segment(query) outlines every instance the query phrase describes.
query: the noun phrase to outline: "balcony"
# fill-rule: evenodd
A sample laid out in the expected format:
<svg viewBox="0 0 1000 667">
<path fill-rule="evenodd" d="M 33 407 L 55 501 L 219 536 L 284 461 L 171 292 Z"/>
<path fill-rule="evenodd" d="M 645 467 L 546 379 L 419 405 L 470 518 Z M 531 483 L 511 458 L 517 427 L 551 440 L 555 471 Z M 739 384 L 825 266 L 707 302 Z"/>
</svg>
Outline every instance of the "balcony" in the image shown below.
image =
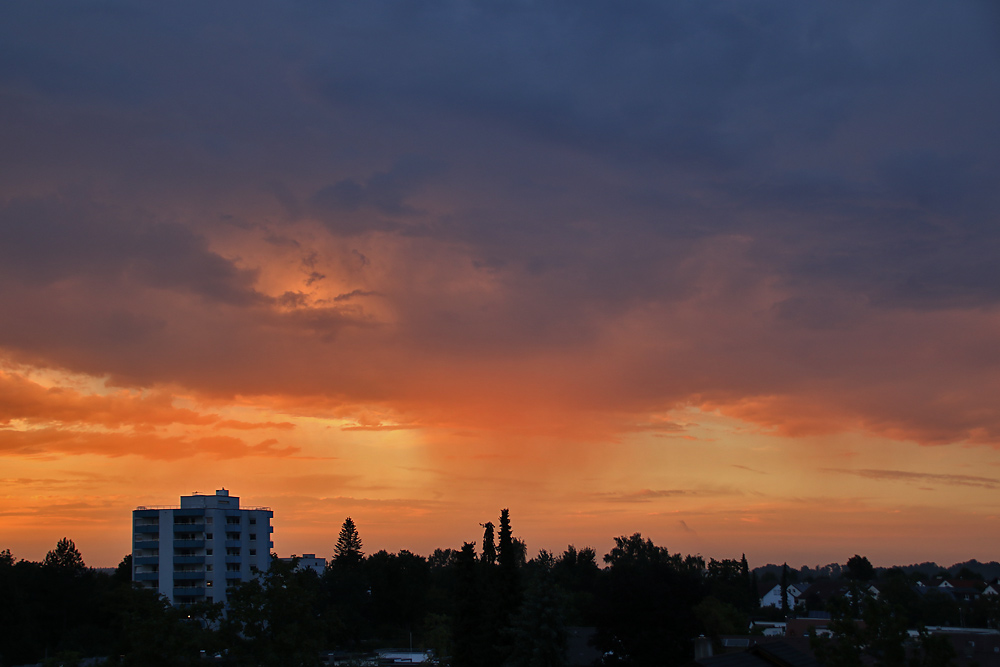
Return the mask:
<svg viewBox="0 0 1000 667">
<path fill-rule="evenodd" d="M 173 592 L 174 598 L 196 597 L 204 597 L 206 590 L 204 587 L 174 587 Z"/>
<path fill-rule="evenodd" d="M 225 562 L 228 564 L 240 564 L 242 561 L 242 557 L 235 555 L 227 555 L 225 558 Z"/>
<path fill-rule="evenodd" d="M 205 560 L 205 556 L 174 556 L 173 561 L 174 565 L 204 564 Z"/>
<path fill-rule="evenodd" d="M 199 539 L 197 540 L 174 540 L 173 544 L 174 548 L 205 548 L 205 539 Z"/>
<path fill-rule="evenodd" d="M 240 580 L 242 572 L 237 571 L 228 571 L 225 573 L 225 577 L 228 581 L 233 579 Z"/>
<path fill-rule="evenodd" d="M 133 558 L 133 563 L 138 566 L 143 565 L 157 565 L 159 562 L 159 556 L 139 556 Z"/>
<path fill-rule="evenodd" d="M 159 534 L 160 528 L 158 524 L 154 524 L 150 525 L 134 525 L 134 533 L 152 533 Z"/>
<path fill-rule="evenodd" d="M 136 572 L 133 577 L 133 581 L 158 581 L 159 577 L 159 572 Z"/>
<path fill-rule="evenodd" d="M 134 543 L 136 549 L 149 550 L 158 550 L 159 546 L 159 541 L 156 539 L 145 539 L 143 540 L 136 540 Z"/>
<path fill-rule="evenodd" d="M 202 533 L 205 529 L 205 523 L 174 523 L 174 533 Z"/>
<path fill-rule="evenodd" d="M 205 571 L 174 571 L 173 576 L 175 583 L 180 580 L 188 581 L 189 580 L 205 580 Z"/>
</svg>

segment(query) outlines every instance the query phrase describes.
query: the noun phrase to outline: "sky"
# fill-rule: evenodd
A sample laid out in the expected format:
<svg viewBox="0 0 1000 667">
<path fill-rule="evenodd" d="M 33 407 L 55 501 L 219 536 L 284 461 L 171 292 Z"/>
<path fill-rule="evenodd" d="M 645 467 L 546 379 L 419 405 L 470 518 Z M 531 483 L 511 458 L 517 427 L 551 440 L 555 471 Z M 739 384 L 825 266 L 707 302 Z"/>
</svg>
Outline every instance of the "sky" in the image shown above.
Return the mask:
<svg viewBox="0 0 1000 667">
<path fill-rule="evenodd" d="M 616 536 L 639 532 L 673 552 L 813 566 L 865 555 L 876 565 L 999 559 L 1000 504 L 1000 6 L 990 0 L 860 2 L 499 0 L 212 2 L 13 0 L 0 5 L 0 547 L 37 561 L 64 535 L 74 540 L 90 566 L 115 566 L 131 548 L 131 510 L 225 487 L 245 504 L 272 507 L 276 553 L 331 555 L 343 518 L 353 517 L 367 552 L 459 548 L 506 507 L 529 552 L 591 546 L 604 555 Z"/>
</svg>

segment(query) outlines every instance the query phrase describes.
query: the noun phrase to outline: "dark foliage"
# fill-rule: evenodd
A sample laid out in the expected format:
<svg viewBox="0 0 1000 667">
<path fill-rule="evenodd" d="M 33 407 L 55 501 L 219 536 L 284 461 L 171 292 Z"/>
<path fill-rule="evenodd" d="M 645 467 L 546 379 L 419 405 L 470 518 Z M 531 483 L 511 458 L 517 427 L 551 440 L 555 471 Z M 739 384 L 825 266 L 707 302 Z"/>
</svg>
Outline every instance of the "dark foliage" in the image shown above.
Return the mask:
<svg viewBox="0 0 1000 667">
<path fill-rule="evenodd" d="M 342 528 L 336 556 L 322 576 L 275 559 L 268 571 L 231 589 L 225 619 L 220 603 L 175 607 L 152 591 L 131 586 L 131 558 L 127 555 L 111 575 L 90 570 L 72 541 L 64 537 L 42 562 L 17 561 L 8 550 L 0 551 L 0 653 L 0 664 L 37 663 L 48 657 L 69 664 L 82 656 L 108 656 L 111 664 L 164 666 L 206 664 L 205 657 L 218 654 L 225 665 L 316 665 L 323 650 L 368 651 L 376 647 L 397 646 L 431 649 L 450 667 L 562 667 L 569 626 L 593 627 L 595 644 L 608 665 L 684 665 L 692 656 L 694 637 L 745 633 L 751 616 L 784 619 L 780 609 L 757 608 L 756 578 L 744 558 L 712 560 L 672 553 L 638 534 L 617 537 L 601 568 L 594 549 L 569 546 L 559 556 L 543 550 L 526 561 L 524 543 L 514 535 L 509 511 L 501 511 L 496 533 L 483 523 L 485 545 L 496 539 L 495 550 L 468 542 L 460 549 L 437 549 L 427 558 L 404 550 L 363 555 L 357 528 L 349 518 Z M 993 595 L 963 602 L 944 592 L 916 588 L 915 573 L 904 568 L 872 569 L 866 558 L 857 555 L 842 566 L 809 570 L 843 573 L 840 578 L 820 577 L 816 582 L 840 593 L 807 601 L 811 607 L 833 613 L 834 640 L 817 640 L 817 650 L 827 666 L 869 664 L 932 667 L 950 665 L 954 654 L 950 643 L 925 631 L 913 640 L 905 630 L 939 625 L 993 627 L 1000 625 L 1000 599 Z M 787 586 L 805 571 L 773 565 L 762 576 Z M 877 599 L 870 593 L 870 576 L 879 590 Z"/>
</svg>

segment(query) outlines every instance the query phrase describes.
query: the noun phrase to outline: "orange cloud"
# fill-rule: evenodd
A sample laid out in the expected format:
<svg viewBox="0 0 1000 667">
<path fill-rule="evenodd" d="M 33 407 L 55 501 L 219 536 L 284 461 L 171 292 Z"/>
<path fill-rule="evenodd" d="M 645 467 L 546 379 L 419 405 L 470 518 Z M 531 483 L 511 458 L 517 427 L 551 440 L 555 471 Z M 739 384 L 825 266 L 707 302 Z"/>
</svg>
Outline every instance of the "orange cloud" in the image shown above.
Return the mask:
<svg viewBox="0 0 1000 667">
<path fill-rule="evenodd" d="M 200 456 L 215 459 L 223 459 L 247 457 L 289 457 L 299 452 L 301 448 L 294 446 L 277 447 L 278 441 L 270 439 L 251 445 L 238 438 L 223 436 L 199 437 L 165 437 L 146 434 L 84 432 L 50 428 L 23 431 L 0 428 L 0 455 L 40 457 L 73 456 L 92 454 L 109 457 L 136 456 L 149 459 L 170 461 Z"/>
<path fill-rule="evenodd" d="M 201 414 L 190 409 L 174 407 L 170 396 L 158 393 L 147 396 L 122 391 L 108 396 L 89 395 L 62 387 L 45 387 L 21 375 L 0 370 L 0 424 L 7 424 L 16 419 L 35 424 L 56 422 L 98 425 L 116 429 L 125 425 L 206 425 L 217 421 L 219 416 Z"/>
</svg>

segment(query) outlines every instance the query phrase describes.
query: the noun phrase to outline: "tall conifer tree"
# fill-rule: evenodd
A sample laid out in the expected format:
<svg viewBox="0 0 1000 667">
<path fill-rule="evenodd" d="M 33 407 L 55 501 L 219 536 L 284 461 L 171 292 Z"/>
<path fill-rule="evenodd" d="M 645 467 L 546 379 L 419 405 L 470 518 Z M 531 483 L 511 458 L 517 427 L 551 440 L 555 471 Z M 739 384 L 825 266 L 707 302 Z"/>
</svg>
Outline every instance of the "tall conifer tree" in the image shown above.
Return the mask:
<svg viewBox="0 0 1000 667">
<path fill-rule="evenodd" d="M 497 552 L 495 540 L 495 534 L 494 525 L 491 521 L 483 524 L 484 529 L 482 562 L 489 566 L 495 565 L 497 561 Z"/>
<path fill-rule="evenodd" d="M 342 526 L 334 551 L 334 562 L 338 564 L 357 564 L 363 559 L 362 542 L 356 527 L 351 517 L 347 517 Z"/>
</svg>

